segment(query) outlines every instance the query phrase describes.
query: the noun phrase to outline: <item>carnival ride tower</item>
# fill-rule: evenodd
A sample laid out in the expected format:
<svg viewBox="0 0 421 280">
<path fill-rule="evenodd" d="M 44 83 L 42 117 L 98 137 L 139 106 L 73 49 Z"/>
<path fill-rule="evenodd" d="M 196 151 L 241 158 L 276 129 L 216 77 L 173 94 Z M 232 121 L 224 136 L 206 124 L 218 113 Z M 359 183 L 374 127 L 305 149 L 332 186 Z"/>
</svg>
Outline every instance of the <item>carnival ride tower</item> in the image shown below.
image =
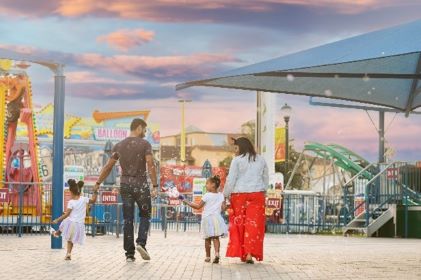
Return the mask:
<svg viewBox="0 0 421 280">
<path fill-rule="evenodd" d="M 10 192 L 10 202 L 12 209 L 12 213 L 17 212 L 20 204 L 23 214 L 39 215 L 41 211 L 41 191 L 38 183 L 40 182 L 39 161 L 39 147 L 36 135 L 36 125 L 33 110 L 31 84 L 28 77 L 25 72 L 19 71 L 14 73 L 5 73 L 0 76 L 0 105 L 2 108 L 0 115 L 0 139 L 2 146 L 0 153 L 0 188 L 7 187 Z M 15 145 L 17 128 L 19 121 L 26 125 L 28 133 L 28 145 Z"/>
</svg>

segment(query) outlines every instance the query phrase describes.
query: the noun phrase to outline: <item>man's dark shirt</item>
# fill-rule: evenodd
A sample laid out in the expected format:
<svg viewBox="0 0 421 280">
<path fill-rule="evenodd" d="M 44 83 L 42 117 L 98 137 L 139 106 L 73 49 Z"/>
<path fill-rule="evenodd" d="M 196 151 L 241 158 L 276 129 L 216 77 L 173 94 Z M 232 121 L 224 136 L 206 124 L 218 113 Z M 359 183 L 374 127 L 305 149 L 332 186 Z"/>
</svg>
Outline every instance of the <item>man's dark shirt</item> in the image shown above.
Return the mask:
<svg viewBox="0 0 421 280">
<path fill-rule="evenodd" d="M 139 137 L 128 137 L 116 144 L 113 148 L 113 152 L 117 152 L 120 156 L 119 160 L 122 171 L 122 174 L 120 182 L 121 184 L 136 185 L 142 185 L 146 182 L 147 178 L 146 163 L 146 155 L 152 155 L 152 149 L 151 144 L 147 141 Z"/>
</svg>

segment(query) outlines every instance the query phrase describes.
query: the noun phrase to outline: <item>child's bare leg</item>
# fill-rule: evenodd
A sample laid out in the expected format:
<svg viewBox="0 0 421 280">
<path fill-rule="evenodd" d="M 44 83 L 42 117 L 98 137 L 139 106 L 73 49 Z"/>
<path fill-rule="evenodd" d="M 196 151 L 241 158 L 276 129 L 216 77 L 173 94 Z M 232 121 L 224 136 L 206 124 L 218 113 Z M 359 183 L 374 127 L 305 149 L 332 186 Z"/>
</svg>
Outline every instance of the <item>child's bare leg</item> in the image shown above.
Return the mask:
<svg viewBox="0 0 421 280">
<path fill-rule="evenodd" d="M 211 245 L 211 240 L 210 238 L 206 238 L 205 241 L 206 258 L 206 260 L 210 261 L 210 257 Z"/>
<path fill-rule="evenodd" d="M 70 255 L 72 251 L 73 245 L 74 244 L 70 241 L 68 241 L 67 244 L 67 254 Z"/>
<path fill-rule="evenodd" d="M 215 252 L 215 256 L 218 256 L 219 257 L 220 246 L 220 242 L 219 237 L 214 237 L 213 239 L 213 243 Z"/>
<path fill-rule="evenodd" d="M 214 237 L 212 238 L 213 240 L 214 247 L 215 253 L 215 257 L 213 261 L 214 264 L 218 264 L 219 262 L 220 256 L 219 258 L 220 242 L 219 237 Z"/>
</svg>

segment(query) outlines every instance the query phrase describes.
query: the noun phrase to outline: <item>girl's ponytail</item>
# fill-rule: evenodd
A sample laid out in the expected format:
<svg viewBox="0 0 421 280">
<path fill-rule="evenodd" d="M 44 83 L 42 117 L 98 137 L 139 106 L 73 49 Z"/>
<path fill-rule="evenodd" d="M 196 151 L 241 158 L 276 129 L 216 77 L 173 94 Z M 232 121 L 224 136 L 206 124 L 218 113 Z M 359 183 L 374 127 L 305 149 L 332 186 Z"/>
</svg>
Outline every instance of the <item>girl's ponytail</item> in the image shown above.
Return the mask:
<svg viewBox="0 0 421 280">
<path fill-rule="evenodd" d="M 74 194 L 76 195 L 80 195 L 81 194 L 81 190 L 84 184 L 84 182 L 82 181 L 77 182 L 73 179 L 69 179 L 67 182 L 69 186 L 70 191 Z"/>
<path fill-rule="evenodd" d="M 79 181 L 77 184 L 79 188 L 80 191 L 84 185 L 84 182 L 83 181 Z"/>
</svg>

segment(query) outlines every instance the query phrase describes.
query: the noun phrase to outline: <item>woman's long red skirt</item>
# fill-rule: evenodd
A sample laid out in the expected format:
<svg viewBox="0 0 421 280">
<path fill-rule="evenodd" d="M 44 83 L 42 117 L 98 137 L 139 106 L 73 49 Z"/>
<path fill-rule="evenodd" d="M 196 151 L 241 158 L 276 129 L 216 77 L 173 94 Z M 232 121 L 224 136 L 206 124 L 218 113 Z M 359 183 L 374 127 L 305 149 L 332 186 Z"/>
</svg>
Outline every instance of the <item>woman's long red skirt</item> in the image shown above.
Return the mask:
<svg viewBox="0 0 421 280">
<path fill-rule="evenodd" d="M 229 212 L 229 241 L 226 256 L 229 257 L 239 257 L 243 261 L 245 261 L 247 254 L 251 254 L 256 260 L 261 261 L 263 260 L 263 245 L 265 230 L 265 197 L 263 192 L 256 192 L 252 193 L 236 193 L 231 195 L 231 209 Z"/>
</svg>

